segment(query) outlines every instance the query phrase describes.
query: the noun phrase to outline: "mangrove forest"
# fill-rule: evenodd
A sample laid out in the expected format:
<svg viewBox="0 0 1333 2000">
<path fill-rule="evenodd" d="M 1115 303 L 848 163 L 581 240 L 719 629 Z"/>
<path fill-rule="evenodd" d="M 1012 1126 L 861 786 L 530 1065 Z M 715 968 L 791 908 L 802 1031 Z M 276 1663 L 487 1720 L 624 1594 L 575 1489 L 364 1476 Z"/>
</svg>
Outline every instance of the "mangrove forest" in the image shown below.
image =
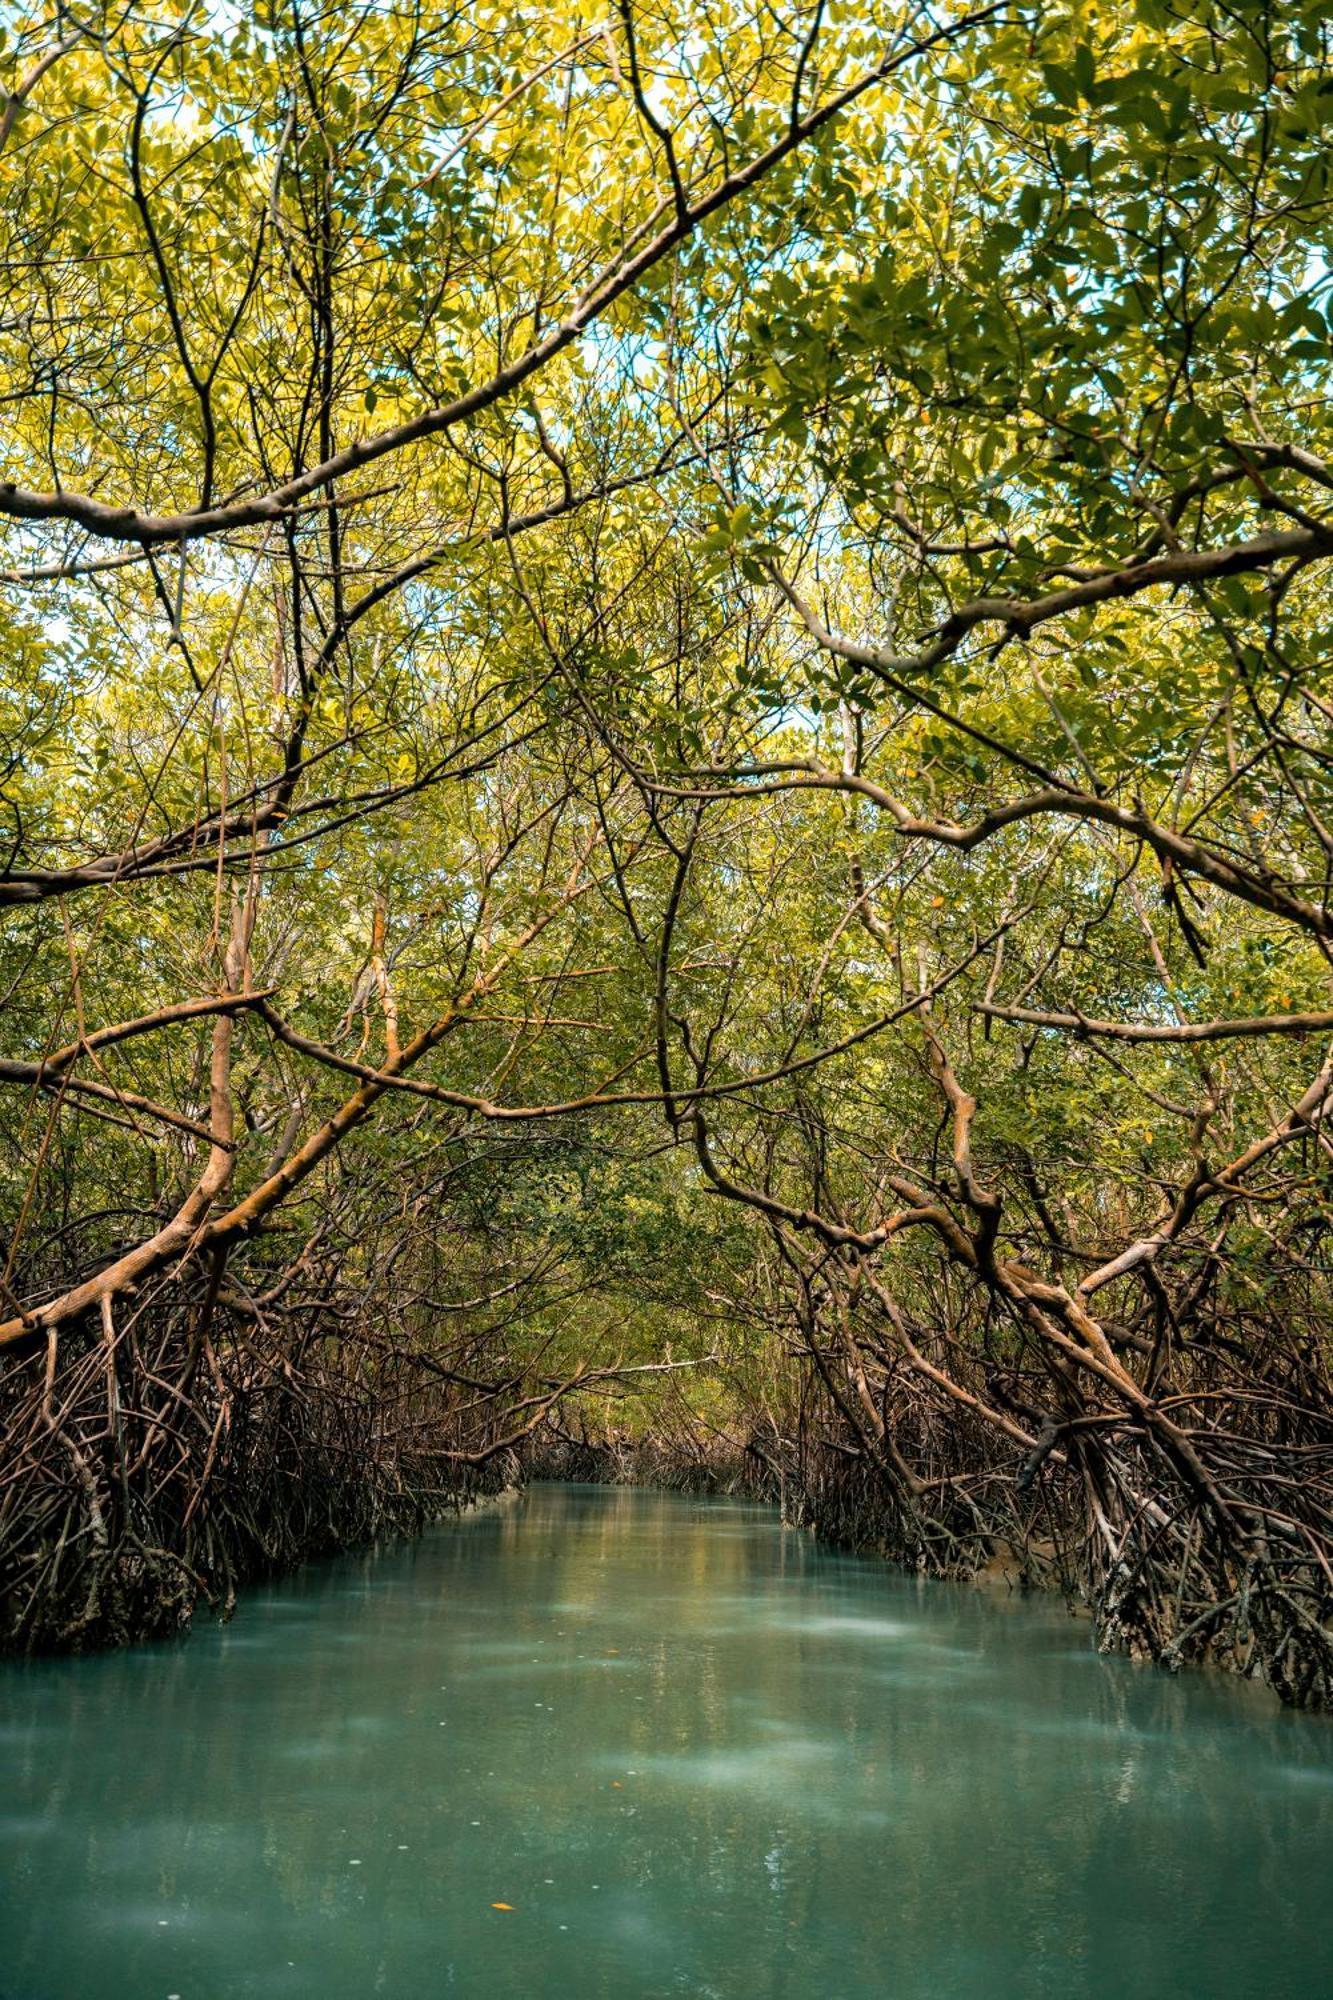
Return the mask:
<svg viewBox="0 0 1333 2000">
<path fill-rule="evenodd" d="M 972 1634 L 1013 1604 L 1147 1706 L 1266 1699 L 1271 1711 L 1333 1707 L 1333 26 L 1324 0 L 563 0 L 21 0 L 0 13 L 0 1635 L 16 1686 L 105 1687 L 140 1660 L 236 1658 L 283 1593 L 430 1561 L 441 1637 L 485 1568 L 520 1629 L 542 1548 L 693 1549 L 727 1591 L 732 1529 L 773 1591 L 885 1591 L 893 1615 Z M 515 1985 L 514 1993 L 885 1993 L 831 1956 L 753 1975 L 739 1939 L 679 1979 Z M 971 1985 L 965 1967 L 895 1992 L 1314 1994 L 1321 1978 L 1227 1985 L 1225 1959 L 1197 1981 Z"/>
</svg>

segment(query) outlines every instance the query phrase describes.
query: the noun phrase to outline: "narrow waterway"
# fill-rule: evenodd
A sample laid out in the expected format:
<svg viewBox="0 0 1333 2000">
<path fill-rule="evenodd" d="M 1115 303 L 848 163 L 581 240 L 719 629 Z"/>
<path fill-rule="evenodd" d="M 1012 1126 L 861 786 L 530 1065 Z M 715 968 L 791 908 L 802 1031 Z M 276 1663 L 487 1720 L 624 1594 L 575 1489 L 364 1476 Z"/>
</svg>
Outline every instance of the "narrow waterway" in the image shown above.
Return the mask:
<svg viewBox="0 0 1333 2000">
<path fill-rule="evenodd" d="M 1278 1713 L 1250 1689 L 1196 1675 L 1174 1680 L 1091 1652 L 1085 1628 L 1047 1604 L 911 1581 L 783 1530 L 770 1510 L 647 1492 L 541 1487 L 385 1555 L 340 1559 L 248 1596 L 234 1624 L 126 1655 L 0 1668 L 0 1997 L 9 2000 L 229 2000 L 234 1996 L 414 2000 L 654 2000 L 683 1995 L 732 2000 L 1073 2000 L 1312 2000 L 1333 1993 L 1333 1724 Z"/>
</svg>

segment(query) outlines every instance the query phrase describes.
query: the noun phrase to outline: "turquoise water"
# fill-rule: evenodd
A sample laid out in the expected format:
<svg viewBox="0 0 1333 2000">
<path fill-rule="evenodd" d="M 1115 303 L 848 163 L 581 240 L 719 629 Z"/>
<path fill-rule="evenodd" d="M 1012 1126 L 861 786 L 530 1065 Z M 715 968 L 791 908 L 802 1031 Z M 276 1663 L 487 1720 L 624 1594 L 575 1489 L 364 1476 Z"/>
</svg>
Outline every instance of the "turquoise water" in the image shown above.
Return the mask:
<svg viewBox="0 0 1333 2000">
<path fill-rule="evenodd" d="M 1322 2000 L 1333 1993 L 1333 1723 L 1279 1713 L 1253 1690 L 1196 1675 L 1176 1680 L 1092 1653 L 1085 1628 L 1048 1604 L 912 1581 L 783 1531 L 770 1510 L 655 1493 L 544 1486 L 385 1554 L 341 1559 L 248 1595 L 234 1624 L 126 1655 L 0 1668 L 0 1994 L 6 2000 L 225 2000 L 232 1996 L 629 2000 L 1007 2000 L 1046 1995 L 1148 2000 Z"/>
</svg>

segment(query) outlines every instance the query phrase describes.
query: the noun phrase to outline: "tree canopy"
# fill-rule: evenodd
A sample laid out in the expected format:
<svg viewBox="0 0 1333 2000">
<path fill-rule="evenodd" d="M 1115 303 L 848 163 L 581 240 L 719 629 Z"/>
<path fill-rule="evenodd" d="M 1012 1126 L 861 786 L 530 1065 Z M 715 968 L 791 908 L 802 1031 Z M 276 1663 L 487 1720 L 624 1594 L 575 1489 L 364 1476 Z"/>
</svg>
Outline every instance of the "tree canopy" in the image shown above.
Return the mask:
<svg viewBox="0 0 1333 2000">
<path fill-rule="evenodd" d="M 9 1644 L 85 1644 L 164 1627 L 266 1563 L 423 1518 L 441 1498 L 601 1439 L 724 1457 L 815 1525 L 948 1575 L 1004 1563 L 1092 1603 L 1103 1639 L 1169 1662 L 1213 1656 L 1312 1704 L 1333 1690 L 1333 1432 L 1329 1403 L 1333 881 L 1331 24 L 1315 1 L 1107 0 L 1101 5 L 756 5 L 96 4 L 10 12 L 0 47 L 0 638 L 0 1136 L 0 1572 Z"/>
</svg>

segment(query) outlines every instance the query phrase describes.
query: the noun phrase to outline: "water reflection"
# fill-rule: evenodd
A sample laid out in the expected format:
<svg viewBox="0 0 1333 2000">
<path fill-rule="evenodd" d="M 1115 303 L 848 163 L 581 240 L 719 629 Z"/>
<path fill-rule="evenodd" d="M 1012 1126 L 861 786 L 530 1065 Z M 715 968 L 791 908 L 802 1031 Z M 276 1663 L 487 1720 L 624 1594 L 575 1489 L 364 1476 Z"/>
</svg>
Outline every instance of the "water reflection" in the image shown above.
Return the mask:
<svg viewBox="0 0 1333 2000">
<path fill-rule="evenodd" d="M 1272 1711 L 1250 1690 L 1193 1676 L 1178 1681 L 1094 1655 L 1058 1608 L 912 1582 L 783 1532 L 767 1510 L 653 1494 L 539 1487 L 518 1503 L 456 1523 L 388 1556 L 346 1558 L 248 1598 L 236 1625 L 128 1656 L 7 1668 L 0 1675 L 0 1995 L 5 2000 L 230 2000 L 234 1996 L 475 1996 L 477 2000 L 657 2000 L 676 1995 L 787 2000 L 999 2000 L 1032 1995 L 1198 2000 L 1302 2000 L 1333 1991 L 1333 1946 L 1325 1916 L 1333 1824 L 1333 1726 Z"/>
</svg>

